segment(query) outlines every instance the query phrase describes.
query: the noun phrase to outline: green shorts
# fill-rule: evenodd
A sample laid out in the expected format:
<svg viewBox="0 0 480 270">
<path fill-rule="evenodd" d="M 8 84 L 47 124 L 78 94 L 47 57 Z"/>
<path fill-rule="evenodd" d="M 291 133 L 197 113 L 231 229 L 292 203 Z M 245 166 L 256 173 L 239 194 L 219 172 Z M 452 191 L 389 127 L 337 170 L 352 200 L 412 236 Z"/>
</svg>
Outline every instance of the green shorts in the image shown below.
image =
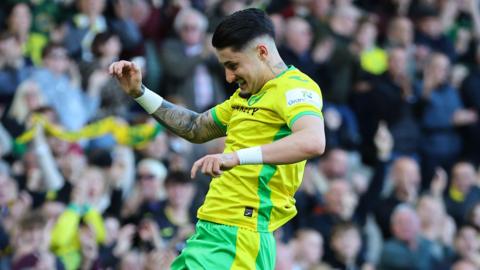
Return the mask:
<svg viewBox="0 0 480 270">
<path fill-rule="evenodd" d="M 276 247 L 274 237 L 272 233 L 264 232 L 257 232 L 237 227 L 218 224 L 200 220 L 196 225 L 196 232 L 191 238 L 187 240 L 187 246 L 174 261 L 170 268 L 174 270 L 200 270 L 204 269 L 211 270 L 225 270 L 230 269 L 234 270 L 238 269 L 247 270 L 273 270 L 275 266 Z"/>
</svg>

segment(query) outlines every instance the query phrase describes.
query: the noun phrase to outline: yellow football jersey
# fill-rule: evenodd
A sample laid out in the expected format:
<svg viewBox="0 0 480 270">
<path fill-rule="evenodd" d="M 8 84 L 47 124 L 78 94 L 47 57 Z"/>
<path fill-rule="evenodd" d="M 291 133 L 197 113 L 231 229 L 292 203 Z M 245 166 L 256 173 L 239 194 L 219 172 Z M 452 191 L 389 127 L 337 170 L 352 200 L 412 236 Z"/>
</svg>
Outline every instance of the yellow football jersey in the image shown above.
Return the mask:
<svg viewBox="0 0 480 270">
<path fill-rule="evenodd" d="M 198 211 L 198 218 L 209 221 L 227 225 L 237 226 L 261 232 L 273 231 L 284 224 L 296 214 L 294 194 L 298 188 L 303 177 L 305 161 L 284 165 L 261 164 L 257 165 L 239 165 L 230 170 L 223 173 L 220 177 L 212 179 L 209 190 L 204 203 Z M 305 115 L 311 115 L 322 117 L 322 96 L 318 85 L 306 75 L 291 65 L 288 70 L 269 81 L 254 95 L 247 99 L 240 97 L 238 89 L 229 99 L 213 108 L 211 112 L 216 123 L 226 131 L 226 138 L 225 153 L 233 152 L 245 148 L 272 143 L 292 133 L 291 128 L 297 119 Z"/>
</svg>

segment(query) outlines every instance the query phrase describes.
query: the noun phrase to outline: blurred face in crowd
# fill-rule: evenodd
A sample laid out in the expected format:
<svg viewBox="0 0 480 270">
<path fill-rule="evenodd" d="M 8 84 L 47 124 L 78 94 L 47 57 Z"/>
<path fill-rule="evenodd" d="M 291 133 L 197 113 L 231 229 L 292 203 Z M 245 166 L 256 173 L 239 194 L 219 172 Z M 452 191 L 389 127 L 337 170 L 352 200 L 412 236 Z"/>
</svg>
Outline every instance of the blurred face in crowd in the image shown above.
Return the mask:
<svg viewBox="0 0 480 270">
<path fill-rule="evenodd" d="M 140 165 L 137 170 L 137 181 L 139 181 L 141 190 L 144 200 L 151 201 L 157 200 L 162 186 L 162 181 L 150 170 L 149 166 L 144 165 Z"/>
<path fill-rule="evenodd" d="M 187 12 L 182 18 L 178 31 L 181 39 L 184 43 L 191 46 L 192 45 L 200 44 L 204 41 L 205 33 L 205 29 L 200 22 L 200 16 L 196 13 L 191 12 Z"/>
<path fill-rule="evenodd" d="M 182 208 L 184 209 L 189 207 L 193 198 L 194 194 L 194 187 L 192 183 L 168 183 L 165 187 L 167 194 L 169 205 L 170 205 L 176 208 Z"/>
<path fill-rule="evenodd" d="M 107 244 L 113 243 L 117 240 L 120 228 L 120 223 L 118 219 L 114 217 L 109 217 L 105 218 L 104 223 L 106 233 L 105 244 L 109 245 Z"/>
<path fill-rule="evenodd" d="M 332 6 L 332 0 L 312 0 L 310 3 L 310 8 L 313 15 L 317 18 L 322 18 L 328 15 Z"/>
<path fill-rule="evenodd" d="M 333 11 L 333 15 L 330 21 L 330 25 L 335 32 L 344 36 L 352 36 L 356 28 L 359 14 L 354 8 L 348 5 L 344 6 L 336 6 L 335 10 Z"/>
<path fill-rule="evenodd" d="M 307 52 L 310 48 L 312 41 L 312 33 L 309 24 L 303 19 L 299 17 L 295 17 L 288 20 L 286 24 L 285 38 L 286 44 L 290 49 L 298 55 L 301 55 Z"/>
<path fill-rule="evenodd" d="M 39 251 L 46 251 L 48 248 L 46 243 L 50 242 L 49 241 L 49 234 L 44 227 L 34 226 L 36 227 L 24 230 L 20 230 L 16 236 L 16 244 L 17 248 L 23 245 L 29 245 L 32 250 L 30 252 Z"/>
<path fill-rule="evenodd" d="M 285 30 L 286 32 L 285 25 L 285 20 L 281 14 L 272 14 L 271 13 L 270 18 L 274 26 L 275 32 L 275 41 L 278 43 L 282 43 L 285 37 Z"/>
<path fill-rule="evenodd" d="M 9 28 L 12 32 L 19 33 L 26 33 L 30 30 L 31 22 L 31 13 L 29 7 L 24 3 L 19 3 L 21 4 L 16 4 L 12 10 L 8 19 L 8 24 Z"/>
<path fill-rule="evenodd" d="M 82 13 L 88 16 L 93 16 L 93 17 L 101 15 L 105 7 L 105 0 L 78 0 L 78 7 L 81 13 Z"/>
<path fill-rule="evenodd" d="M 67 206 L 63 203 L 55 201 L 46 201 L 42 206 L 42 212 L 49 221 L 53 224 L 64 211 L 66 207 Z"/>
<path fill-rule="evenodd" d="M 341 149 L 334 149 L 329 151 L 327 155 L 324 160 L 320 161 L 320 168 L 323 173 L 328 179 L 341 178 L 347 177 L 346 176 L 348 168 L 348 156 L 347 152 Z"/>
<path fill-rule="evenodd" d="M 49 136 L 48 138 L 47 136 L 47 141 L 55 157 L 63 157 L 67 154 L 70 144 L 70 143 L 53 136 Z M 52 121 L 47 115 L 47 119 L 52 123 L 57 123 L 57 121 Z"/>
<path fill-rule="evenodd" d="M 104 176 L 101 170 L 96 168 L 87 168 L 84 172 L 79 181 L 76 185 L 86 185 L 82 188 L 85 188 L 85 194 L 89 200 L 91 200 L 94 204 L 100 198 L 105 190 L 106 181 Z"/>
<path fill-rule="evenodd" d="M 466 194 L 474 184 L 476 180 L 476 173 L 474 168 L 472 164 L 464 162 L 460 162 L 455 165 L 452 170 L 452 182 L 453 186 L 463 193 Z"/>
<path fill-rule="evenodd" d="M 455 238 L 454 246 L 456 250 L 461 257 L 465 258 L 469 258 L 469 255 L 473 252 L 478 252 L 480 249 L 480 242 L 478 238 L 478 234 L 476 230 L 472 227 L 468 226 L 464 226 L 459 229 Z"/>
<path fill-rule="evenodd" d="M 445 215 L 445 211 L 442 205 L 441 201 L 430 196 L 424 196 L 420 198 L 417 208 L 417 212 L 420 219 L 421 225 L 426 226 L 433 225 L 437 225 L 441 224 Z"/>
<path fill-rule="evenodd" d="M 464 260 L 465 261 L 459 261 L 454 264 L 451 269 L 454 270 L 475 270 L 477 269 L 475 265 L 472 263 L 468 261 Z"/>
<path fill-rule="evenodd" d="M 420 226 L 419 218 L 414 210 L 407 208 L 405 208 L 393 213 L 392 220 L 391 225 L 392 223 L 392 233 L 398 240 L 410 243 L 415 240 L 419 232 Z"/>
<path fill-rule="evenodd" d="M 145 261 L 145 256 L 143 256 L 140 252 L 136 251 L 131 251 L 126 253 L 126 255 L 122 256 L 120 264 L 120 269 L 123 270 L 140 269 L 144 269 Z"/>
<path fill-rule="evenodd" d="M 20 42 L 13 36 L 11 36 L 4 39 L 0 40 L 0 57 L 4 59 L 7 64 L 11 65 L 15 63 L 15 61 L 16 61 L 22 57 L 22 51 Z"/>
<path fill-rule="evenodd" d="M 44 66 L 56 74 L 61 74 L 65 73 L 68 69 L 70 64 L 66 49 L 62 47 L 54 47 L 46 56 L 45 54 L 44 62 Z"/>
<path fill-rule="evenodd" d="M 162 160 L 167 157 L 168 151 L 168 138 L 167 134 L 165 132 L 158 134 L 155 138 L 155 139 L 148 143 L 146 147 L 141 151 L 146 157 L 153 158 L 158 160 Z"/>
<path fill-rule="evenodd" d="M 14 182 L 8 175 L 4 173 L 0 173 L 0 206 L 5 206 L 17 198 L 17 188 Z"/>
<path fill-rule="evenodd" d="M 407 47 L 408 45 L 412 44 L 413 38 L 413 25 L 410 19 L 406 17 L 398 17 L 393 19 L 388 30 L 388 34 L 387 38 L 392 45 L 395 45 Z"/>
<path fill-rule="evenodd" d="M 294 4 L 301 5 L 305 5 L 311 2 L 311 0 L 294 0 L 292 1 Z"/>
<path fill-rule="evenodd" d="M 431 17 L 426 17 L 420 20 L 419 26 L 419 30 L 425 34 L 429 36 L 434 38 L 439 37 L 442 33 L 442 26 L 441 22 L 439 18 L 434 16 L 429 16 Z"/>
<path fill-rule="evenodd" d="M 305 262 L 311 265 L 318 263 L 321 259 L 323 255 L 323 239 L 320 233 L 313 230 L 302 230 L 298 232 L 298 237 L 296 238 L 295 245 L 296 259 Z"/>
<path fill-rule="evenodd" d="M 424 77 L 431 77 L 431 79 L 433 79 L 436 84 L 441 84 L 449 80 L 450 61 L 449 61 L 448 57 L 443 54 L 438 53 L 434 53 L 431 57 L 424 71 Z"/>
<path fill-rule="evenodd" d="M 410 158 L 399 158 L 394 162 L 392 172 L 392 178 L 394 182 L 395 193 L 402 199 L 407 196 L 411 192 L 418 193 L 418 188 L 421 180 L 419 167 L 416 161 Z"/>
<path fill-rule="evenodd" d="M 107 40 L 104 44 L 100 46 L 100 50 L 103 56 L 106 57 L 113 58 L 117 58 L 120 54 L 122 48 L 120 40 L 117 36 L 112 36 L 111 38 Z"/>
<path fill-rule="evenodd" d="M 226 1 L 222 1 L 221 6 L 222 14 L 226 16 L 230 15 L 237 11 L 244 9 L 245 9 L 245 1 L 232 0 L 228 0 Z"/>
<path fill-rule="evenodd" d="M 361 238 L 359 233 L 357 229 L 353 228 L 350 228 L 343 231 L 336 233 L 332 238 L 331 242 L 332 248 L 335 252 L 338 255 L 344 260 L 348 260 L 348 261 L 352 260 L 356 258 L 360 250 L 361 246 Z"/>
<path fill-rule="evenodd" d="M 377 30 L 376 25 L 370 22 L 364 22 L 359 28 L 356 34 L 356 42 L 363 48 L 369 48 L 375 44 L 377 35 Z"/>
<path fill-rule="evenodd" d="M 405 50 L 397 47 L 391 50 L 390 51 L 388 55 L 388 65 L 389 65 L 388 69 L 391 75 L 394 77 L 401 75 L 405 75 L 405 74 L 407 70 L 407 54 Z"/>
<path fill-rule="evenodd" d="M 28 109 L 29 113 L 30 112 L 42 105 L 43 105 L 42 100 L 42 95 L 39 87 L 36 83 L 32 81 L 33 82 L 29 82 L 23 87 L 25 87 L 22 92 L 24 101 L 24 103 Z"/>
<path fill-rule="evenodd" d="M 469 220 L 474 227 L 478 229 L 480 229 L 480 203 L 477 203 L 472 209 L 471 211 L 470 220 Z"/>
<path fill-rule="evenodd" d="M 325 196 L 325 200 L 326 206 L 330 213 L 334 214 L 344 219 L 349 219 L 355 208 L 357 199 L 355 195 L 349 182 L 341 179 L 338 179 L 331 182 L 328 190 Z"/>
</svg>

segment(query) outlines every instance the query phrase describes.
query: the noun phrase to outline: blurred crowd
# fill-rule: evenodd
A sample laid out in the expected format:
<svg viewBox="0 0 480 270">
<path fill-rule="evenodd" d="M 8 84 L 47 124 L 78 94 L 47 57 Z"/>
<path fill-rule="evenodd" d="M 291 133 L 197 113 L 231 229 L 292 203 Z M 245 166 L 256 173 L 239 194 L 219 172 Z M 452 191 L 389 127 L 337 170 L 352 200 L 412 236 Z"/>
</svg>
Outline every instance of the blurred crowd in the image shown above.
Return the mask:
<svg viewBox="0 0 480 270">
<path fill-rule="evenodd" d="M 277 270 L 368 269 L 468 270 L 480 267 L 480 0 L 60 0 L 2 0 L 0 9 L 0 269 L 166 269 L 194 230 L 196 211 L 206 194 L 210 179 L 204 175 L 190 180 L 189 172 L 192 162 L 205 154 L 222 152 L 224 142 L 221 138 L 202 145 L 194 145 L 167 132 L 160 132 L 146 145 L 136 148 L 120 144 L 110 135 L 67 143 L 48 131 L 32 116 L 41 115 L 49 122 L 69 131 L 76 131 L 88 124 L 109 116 L 128 124 L 152 123 L 152 119 L 121 90 L 107 71 L 109 64 L 118 59 L 132 60 L 142 68 L 145 85 L 168 99 L 197 112 L 205 111 L 232 94 L 236 86 L 227 84 L 210 42 L 212 32 L 223 17 L 246 7 L 258 7 L 267 11 L 275 25 L 277 42 L 282 58 L 314 79 L 322 88 L 327 150 L 322 157 L 308 162 L 302 186 L 296 196 L 298 215 L 277 232 Z M 33 139 L 26 145 L 17 144 L 15 139 L 27 130 L 34 130 Z"/>
</svg>

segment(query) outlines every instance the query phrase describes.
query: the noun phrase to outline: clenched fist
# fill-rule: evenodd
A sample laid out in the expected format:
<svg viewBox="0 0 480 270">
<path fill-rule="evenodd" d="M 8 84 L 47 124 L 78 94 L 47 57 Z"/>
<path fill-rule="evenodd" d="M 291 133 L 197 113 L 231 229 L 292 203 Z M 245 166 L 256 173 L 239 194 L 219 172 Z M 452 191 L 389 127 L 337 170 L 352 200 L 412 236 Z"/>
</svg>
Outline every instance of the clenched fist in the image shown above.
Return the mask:
<svg viewBox="0 0 480 270">
<path fill-rule="evenodd" d="M 143 91 L 141 87 L 142 85 L 142 75 L 140 69 L 135 63 L 123 60 L 116 62 L 112 63 L 109 68 L 109 73 L 117 79 L 125 93 L 134 98 L 136 98 L 142 95 Z"/>
</svg>

